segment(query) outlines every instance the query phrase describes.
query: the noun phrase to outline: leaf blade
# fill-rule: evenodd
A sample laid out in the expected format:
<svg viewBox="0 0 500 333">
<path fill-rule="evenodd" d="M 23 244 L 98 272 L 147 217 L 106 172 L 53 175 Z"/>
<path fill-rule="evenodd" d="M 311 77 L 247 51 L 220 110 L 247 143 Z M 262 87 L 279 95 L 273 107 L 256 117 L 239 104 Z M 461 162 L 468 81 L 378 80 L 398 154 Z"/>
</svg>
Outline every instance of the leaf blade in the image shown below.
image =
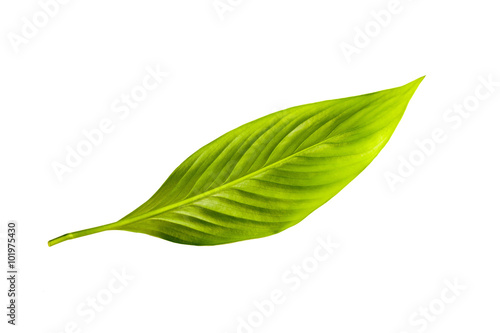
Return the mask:
<svg viewBox="0 0 500 333">
<path fill-rule="evenodd" d="M 314 103 L 296 107 L 274 113 L 238 127 L 201 148 L 181 163 L 154 195 L 142 205 L 119 221 L 109 225 L 106 230 L 121 230 L 143 233 L 179 243 L 195 245 L 215 245 L 268 236 L 286 229 L 300 221 L 335 195 L 369 165 L 388 141 L 400 120 L 422 78 L 400 87 L 363 95 Z"/>
</svg>

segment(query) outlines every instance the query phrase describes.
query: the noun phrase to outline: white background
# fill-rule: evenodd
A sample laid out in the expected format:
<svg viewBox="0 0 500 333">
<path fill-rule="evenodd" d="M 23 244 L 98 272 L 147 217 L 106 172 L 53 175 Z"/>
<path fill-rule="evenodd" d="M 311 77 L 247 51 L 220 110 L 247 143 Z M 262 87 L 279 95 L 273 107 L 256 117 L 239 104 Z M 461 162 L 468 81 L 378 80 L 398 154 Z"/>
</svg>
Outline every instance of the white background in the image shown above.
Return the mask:
<svg viewBox="0 0 500 333">
<path fill-rule="evenodd" d="M 10 40 L 14 34 L 21 36 L 25 17 L 29 20 L 42 9 L 36 0 L 3 1 L 0 6 L 0 111 L 0 193 L 2 234 L 9 219 L 19 222 L 19 326 L 6 325 L 6 283 L 1 280 L 1 332 L 237 332 L 240 317 L 246 320 L 257 311 L 254 302 L 267 299 L 274 288 L 286 293 L 286 301 L 254 328 L 240 332 L 499 332 L 500 300 L 499 156 L 500 86 L 459 124 L 443 119 L 448 109 L 471 100 L 482 77 L 500 81 L 498 69 L 500 57 L 498 7 L 494 1 L 401 1 L 399 11 L 348 61 L 341 49 L 342 42 L 353 45 L 358 29 L 376 28 L 371 11 L 387 10 L 390 1 L 350 1 L 232 0 L 232 9 L 220 17 L 211 0 L 175 1 L 69 1 L 17 50 Z M 372 92 L 404 84 L 427 74 L 388 145 L 365 171 L 333 199 L 296 226 L 273 237 L 214 247 L 183 246 L 145 235 L 122 232 L 107 232 L 71 241 L 49 248 L 46 241 L 62 234 L 119 220 L 151 196 L 170 174 L 191 153 L 222 134 L 242 124 L 275 111 L 300 104 Z M 113 119 L 114 130 L 60 182 L 51 165 L 65 160 L 67 146 L 74 147 L 85 138 L 81 131 L 95 129 L 103 118 Z M 111 110 L 113 102 L 142 82 L 148 66 L 170 72 L 168 77 L 124 120 Z M 283 278 L 291 267 L 310 259 L 319 238 L 339 240 L 341 246 L 315 269 L 295 292 Z M 404 180 L 391 189 L 385 177 L 389 171 L 397 175 L 400 160 L 419 155 L 415 140 L 426 140 L 439 127 L 447 136 Z M 76 312 L 92 297 L 106 297 L 108 284 L 113 281 L 113 269 L 135 277 L 90 319 Z M 433 307 L 438 312 L 447 279 L 468 288 L 424 325 L 409 322 L 420 308 Z"/>
</svg>

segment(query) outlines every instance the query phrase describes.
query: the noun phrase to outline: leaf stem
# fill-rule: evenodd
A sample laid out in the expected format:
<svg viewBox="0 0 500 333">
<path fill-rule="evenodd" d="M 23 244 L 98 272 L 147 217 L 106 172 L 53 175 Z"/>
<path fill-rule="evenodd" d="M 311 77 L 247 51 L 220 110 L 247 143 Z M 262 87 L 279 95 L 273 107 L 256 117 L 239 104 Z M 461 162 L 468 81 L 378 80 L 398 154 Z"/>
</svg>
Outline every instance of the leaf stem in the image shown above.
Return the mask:
<svg viewBox="0 0 500 333">
<path fill-rule="evenodd" d="M 63 235 L 53 239 L 48 242 L 49 247 L 58 244 L 67 240 L 73 239 L 93 234 L 98 233 L 103 231 L 112 230 L 110 226 L 116 223 L 111 223 L 104 225 L 100 226 L 69 233 Z"/>
</svg>

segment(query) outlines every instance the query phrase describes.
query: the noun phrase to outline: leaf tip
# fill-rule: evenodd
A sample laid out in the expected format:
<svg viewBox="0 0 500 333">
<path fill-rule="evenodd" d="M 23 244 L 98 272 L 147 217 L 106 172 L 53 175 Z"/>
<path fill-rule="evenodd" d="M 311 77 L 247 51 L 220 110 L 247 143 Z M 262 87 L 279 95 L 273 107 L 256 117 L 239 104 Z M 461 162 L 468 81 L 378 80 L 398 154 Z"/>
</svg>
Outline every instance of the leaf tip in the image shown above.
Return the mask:
<svg viewBox="0 0 500 333">
<path fill-rule="evenodd" d="M 423 76 L 409 83 L 408 85 L 411 85 L 415 87 L 415 89 L 418 88 L 418 87 L 423 80 L 425 79 L 426 75 Z"/>
<path fill-rule="evenodd" d="M 426 76 L 425 75 L 401 87 L 402 88 L 406 91 L 406 95 L 407 93 L 409 98 L 411 98 L 412 97 L 422 81 L 423 81 Z"/>
</svg>

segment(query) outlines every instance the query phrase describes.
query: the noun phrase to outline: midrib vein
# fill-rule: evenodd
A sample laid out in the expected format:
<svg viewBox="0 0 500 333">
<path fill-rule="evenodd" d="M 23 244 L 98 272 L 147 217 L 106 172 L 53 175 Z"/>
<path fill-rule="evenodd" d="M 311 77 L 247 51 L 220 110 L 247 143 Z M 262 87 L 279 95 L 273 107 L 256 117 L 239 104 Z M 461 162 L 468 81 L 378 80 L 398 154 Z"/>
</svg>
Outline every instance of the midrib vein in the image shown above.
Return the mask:
<svg viewBox="0 0 500 333">
<path fill-rule="evenodd" d="M 192 197 L 152 211 L 140 215 L 133 218 L 118 221 L 114 223 L 108 224 L 108 228 L 112 229 L 134 223 L 166 212 L 173 209 L 187 205 L 191 203 L 210 196 L 215 193 L 222 191 L 235 185 L 275 167 L 278 167 L 299 154 L 323 144 L 332 139 L 332 136 L 308 147 L 294 153 L 284 158 L 269 165 L 230 182 L 222 185 L 213 189 Z M 384 142 L 382 141 L 370 150 L 370 152 Z M 392 118 L 384 128 L 393 122 Z"/>
</svg>

